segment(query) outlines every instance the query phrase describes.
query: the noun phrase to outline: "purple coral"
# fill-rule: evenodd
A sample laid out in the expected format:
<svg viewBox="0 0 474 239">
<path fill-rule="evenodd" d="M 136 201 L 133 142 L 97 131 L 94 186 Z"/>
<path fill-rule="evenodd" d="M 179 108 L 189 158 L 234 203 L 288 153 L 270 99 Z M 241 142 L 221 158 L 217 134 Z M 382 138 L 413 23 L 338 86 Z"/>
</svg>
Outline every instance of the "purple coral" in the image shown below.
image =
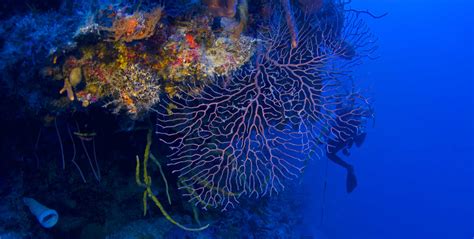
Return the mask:
<svg viewBox="0 0 474 239">
<path fill-rule="evenodd" d="M 158 110 L 158 124 L 157 131 L 162 141 L 169 145 L 172 151 L 169 164 L 180 177 L 182 188 L 195 204 L 201 204 L 205 209 L 209 206 L 220 207 L 224 210 L 238 202 L 239 196 L 260 197 L 268 194 L 277 193 L 285 188 L 285 181 L 297 178 L 301 174 L 307 160 L 313 152 L 319 157 L 324 154 L 330 138 L 335 138 L 333 127 L 342 121 L 351 124 L 356 122 L 350 119 L 368 115 L 367 105 L 358 103 L 358 100 L 351 100 L 353 109 L 342 116 L 338 114 L 339 108 L 353 93 L 347 93 L 348 86 L 347 67 L 372 51 L 369 43 L 371 39 L 361 21 L 355 17 L 345 24 L 315 15 L 297 15 L 296 19 L 300 27 L 298 46 L 292 47 L 289 29 L 282 14 L 278 14 L 271 23 L 269 31 L 261 36 L 261 41 L 253 61 L 235 72 L 231 77 L 218 77 L 213 84 L 204 89 L 199 95 L 184 94 L 179 98 L 171 99 Z M 357 54 L 350 58 L 340 56 L 349 45 Z M 350 131 L 359 128 L 354 126 L 346 129 Z M 342 14 L 343 9 L 338 9 L 337 14 Z"/>
</svg>

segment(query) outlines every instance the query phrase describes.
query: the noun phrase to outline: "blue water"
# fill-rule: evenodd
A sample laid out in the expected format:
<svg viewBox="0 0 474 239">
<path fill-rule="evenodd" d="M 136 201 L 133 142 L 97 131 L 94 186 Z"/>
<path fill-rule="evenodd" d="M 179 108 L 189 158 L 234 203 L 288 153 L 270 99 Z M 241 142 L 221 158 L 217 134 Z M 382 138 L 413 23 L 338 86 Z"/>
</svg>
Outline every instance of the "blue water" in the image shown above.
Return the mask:
<svg viewBox="0 0 474 239">
<path fill-rule="evenodd" d="M 360 185 L 350 196 L 344 193 L 345 171 L 329 162 L 328 175 L 328 186 L 325 197 L 325 214 L 320 230 L 329 238 L 379 239 L 402 238 L 474 238 L 474 48 L 474 3 L 462 0 L 444 1 L 393 1 L 367 0 L 353 2 L 353 8 L 370 10 L 375 13 L 390 12 L 384 19 L 368 21 L 371 28 L 379 38 L 379 59 L 367 62 L 358 69 L 361 80 L 372 86 L 375 93 L 376 122 L 362 148 L 354 149 L 348 160 L 354 164 Z M 306 186 L 311 195 L 308 205 L 312 209 L 307 223 L 320 226 L 323 173 L 326 162 L 322 160 L 314 165 L 317 172 Z"/>
</svg>

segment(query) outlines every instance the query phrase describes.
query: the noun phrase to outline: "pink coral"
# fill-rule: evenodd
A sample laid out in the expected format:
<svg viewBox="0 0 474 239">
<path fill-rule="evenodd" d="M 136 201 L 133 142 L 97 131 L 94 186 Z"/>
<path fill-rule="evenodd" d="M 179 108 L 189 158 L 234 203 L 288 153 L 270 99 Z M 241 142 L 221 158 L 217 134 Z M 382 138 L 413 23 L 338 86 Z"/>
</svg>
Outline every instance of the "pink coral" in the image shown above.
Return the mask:
<svg viewBox="0 0 474 239">
<path fill-rule="evenodd" d="M 178 173 L 186 193 L 195 204 L 200 204 L 204 209 L 209 206 L 220 207 L 224 210 L 235 205 L 240 197 L 247 196 L 256 198 L 282 191 L 287 186 L 287 181 L 299 177 L 310 155 L 323 156 L 337 115 L 336 106 L 345 101 L 344 95 L 346 90 L 341 73 L 350 62 L 339 64 L 342 60 L 337 54 L 339 50 L 335 47 L 327 47 L 335 40 L 326 32 L 336 31 L 337 27 L 327 24 L 318 24 L 316 17 L 299 15 L 295 18 L 301 26 L 300 43 L 294 47 L 290 46 L 288 36 L 290 29 L 284 22 L 284 17 L 276 16 L 267 35 L 263 36 L 260 42 L 259 51 L 252 62 L 237 71 L 230 77 L 220 77 L 198 94 L 181 94 L 180 98 L 167 99 L 167 104 L 161 105 L 158 111 L 158 124 L 157 131 L 163 142 L 169 145 L 172 151 L 170 166 L 174 168 L 174 173 Z M 364 42 L 366 31 L 356 22 L 339 34 L 362 54 L 370 44 Z M 367 110 L 364 104 L 355 104 L 354 109 L 345 116 L 350 118 L 350 114 L 364 115 Z"/>
</svg>

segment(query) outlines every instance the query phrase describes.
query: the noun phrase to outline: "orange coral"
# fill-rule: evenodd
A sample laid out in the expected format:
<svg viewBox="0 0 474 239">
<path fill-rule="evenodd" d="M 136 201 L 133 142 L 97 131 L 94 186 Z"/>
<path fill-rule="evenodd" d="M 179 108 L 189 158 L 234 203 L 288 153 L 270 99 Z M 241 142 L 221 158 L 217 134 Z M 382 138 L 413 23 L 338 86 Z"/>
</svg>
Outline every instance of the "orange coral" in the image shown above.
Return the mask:
<svg viewBox="0 0 474 239">
<path fill-rule="evenodd" d="M 280 2 L 283 7 L 284 12 L 285 14 L 285 18 L 290 32 L 291 40 L 291 44 L 292 48 L 296 48 L 298 44 L 299 39 L 299 32 L 294 15 L 292 10 L 290 1 L 288 0 L 280 0 Z"/>
<path fill-rule="evenodd" d="M 123 92 L 120 92 L 120 96 L 124 105 L 128 108 L 128 112 L 132 114 L 136 114 L 137 113 L 137 109 L 134 103 L 134 102 L 128 94 Z"/>
<path fill-rule="evenodd" d="M 193 49 L 198 47 L 198 45 L 195 40 L 193 36 L 194 35 L 189 34 L 188 32 L 185 36 L 187 42 L 190 48 Z"/>
<path fill-rule="evenodd" d="M 117 41 L 121 41 L 130 42 L 135 40 L 139 40 L 147 38 L 153 35 L 155 31 L 157 24 L 161 18 L 163 9 L 160 7 L 158 7 L 147 13 L 137 12 L 130 16 L 116 16 L 116 19 L 114 20 L 111 28 L 106 28 L 104 29 L 112 33 L 112 40 Z"/>
<path fill-rule="evenodd" d="M 116 22 L 123 23 L 120 25 L 122 25 L 124 30 L 125 36 L 130 36 L 135 32 L 137 27 L 138 27 L 139 23 L 135 16 L 133 16 L 129 18 L 124 18 L 123 20 L 119 20 Z"/>
</svg>

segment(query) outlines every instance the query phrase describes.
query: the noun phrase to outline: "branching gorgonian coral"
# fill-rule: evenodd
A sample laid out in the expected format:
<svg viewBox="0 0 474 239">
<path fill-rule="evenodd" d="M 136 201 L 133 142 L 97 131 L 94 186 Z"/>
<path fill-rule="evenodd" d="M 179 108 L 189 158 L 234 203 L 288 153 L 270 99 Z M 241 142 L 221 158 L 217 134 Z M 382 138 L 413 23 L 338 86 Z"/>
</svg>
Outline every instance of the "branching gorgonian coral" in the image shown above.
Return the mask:
<svg viewBox="0 0 474 239">
<path fill-rule="evenodd" d="M 294 45 L 283 13 L 277 14 L 267 28 L 262 28 L 259 43 L 252 62 L 239 69 L 230 77 L 219 77 L 199 94 L 181 94 L 180 98 L 169 99 L 167 104 L 159 104 L 157 133 L 172 150 L 170 165 L 179 176 L 185 192 L 195 204 L 200 204 L 203 208 L 220 206 L 223 210 L 233 206 L 241 196 L 258 197 L 279 192 L 285 188 L 285 181 L 297 178 L 301 173 L 310 154 L 323 155 L 330 139 L 336 137 L 343 140 L 353 131 L 359 130 L 365 118 L 370 117 L 370 111 L 365 99 L 361 94 L 354 93 L 347 67 L 358 62 L 373 50 L 371 36 L 358 17 L 344 16 L 343 5 L 334 5 L 333 8 L 314 15 L 296 14 L 295 18 L 299 27 L 298 44 Z M 341 115 L 341 107 L 347 108 Z"/>
</svg>

